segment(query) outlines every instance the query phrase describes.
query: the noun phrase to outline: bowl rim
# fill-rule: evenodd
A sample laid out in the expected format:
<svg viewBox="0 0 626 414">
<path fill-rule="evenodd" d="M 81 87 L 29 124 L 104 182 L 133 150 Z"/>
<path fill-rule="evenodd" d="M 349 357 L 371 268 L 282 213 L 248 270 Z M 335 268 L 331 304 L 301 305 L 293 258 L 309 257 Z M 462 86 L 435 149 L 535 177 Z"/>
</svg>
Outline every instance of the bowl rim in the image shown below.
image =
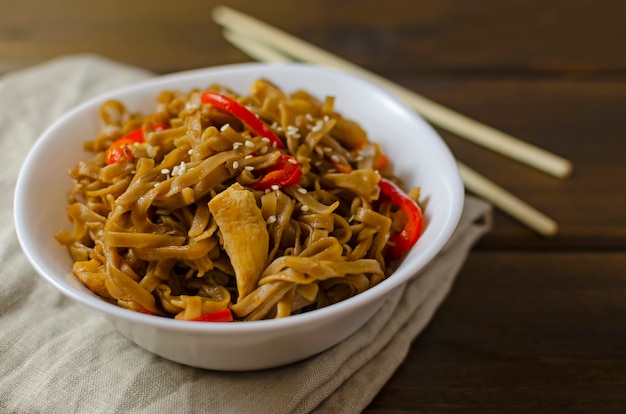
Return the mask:
<svg viewBox="0 0 626 414">
<path fill-rule="evenodd" d="M 14 195 L 14 221 L 18 240 L 25 255 L 38 274 L 50 283 L 63 294 L 87 307 L 101 312 L 108 317 L 120 318 L 127 321 L 179 332 L 200 333 L 212 332 L 216 333 L 243 334 L 279 329 L 288 329 L 311 323 L 317 323 L 334 314 L 350 312 L 351 308 L 362 306 L 369 302 L 375 302 L 416 277 L 419 273 L 441 250 L 452 235 L 460 219 L 464 202 L 464 190 L 458 169 L 451 152 L 439 134 L 418 114 L 399 99 L 383 88 L 360 76 L 336 69 L 305 63 L 260 63 L 255 62 L 230 64 L 184 71 L 149 78 L 99 94 L 86 100 L 66 111 L 51 124 L 40 135 L 29 151 L 20 169 Z M 93 297 L 82 294 L 60 283 L 52 276 L 47 274 L 27 248 L 26 235 L 21 232 L 20 222 L 26 219 L 22 214 L 25 203 L 23 186 L 28 174 L 28 168 L 36 154 L 38 149 L 66 120 L 70 119 L 87 107 L 114 97 L 176 82 L 188 82 L 206 77 L 216 79 L 222 73 L 257 71 L 262 69 L 272 71 L 277 70 L 312 71 L 338 77 L 344 77 L 351 82 L 361 83 L 363 87 L 374 89 L 396 107 L 411 116 L 413 121 L 420 123 L 443 152 L 447 153 L 454 165 L 454 176 L 450 183 L 452 188 L 446 189 L 459 201 L 451 206 L 451 213 L 442 226 L 442 230 L 431 245 L 416 259 L 395 270 L 393 274 L 377 285 L 341 302 L 313 311 L 278 319 L 251 321 L 244 323 L 201 323 L 154 316 L 128 310 L 106 301 L 93 294 Z"/>
</svg>

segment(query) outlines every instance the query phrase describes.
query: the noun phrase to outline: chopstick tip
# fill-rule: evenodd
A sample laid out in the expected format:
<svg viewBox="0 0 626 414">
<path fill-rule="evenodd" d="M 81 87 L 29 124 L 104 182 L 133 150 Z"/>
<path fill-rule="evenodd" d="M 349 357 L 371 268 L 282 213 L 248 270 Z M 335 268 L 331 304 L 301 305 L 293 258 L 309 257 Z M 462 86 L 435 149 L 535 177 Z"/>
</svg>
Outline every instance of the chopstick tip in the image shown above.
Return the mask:
<svg viewBox="0 0 626 414">
<path fill-rule="evenodd" d="M 214 21 L 219 23 L 223 21 L 224 17 L 230 10 L 231 9 L 226 6 L 222 5 L 216 5 L 211 11 L 211 15 Z"/>
<path fill-rule="evenodd" d="M 558 223 L 556 221 L 550 220 L 549 222 L 545 223 L 545 224 L 542 229 L 539 230 L 541 234 L 545 237 L 549 238 L 554 237 L 558 233 L 559 229 Z"/>
<path fill-rule="evenodd" d="M 565 160 L 564 164 L 563 162 L 563 167 L 559 176 L 559 178 L 563 179 L 568 178 L 572 175 L 574 170 L 574 166 L 572 162 L 568 160 Z"/>
</svg>

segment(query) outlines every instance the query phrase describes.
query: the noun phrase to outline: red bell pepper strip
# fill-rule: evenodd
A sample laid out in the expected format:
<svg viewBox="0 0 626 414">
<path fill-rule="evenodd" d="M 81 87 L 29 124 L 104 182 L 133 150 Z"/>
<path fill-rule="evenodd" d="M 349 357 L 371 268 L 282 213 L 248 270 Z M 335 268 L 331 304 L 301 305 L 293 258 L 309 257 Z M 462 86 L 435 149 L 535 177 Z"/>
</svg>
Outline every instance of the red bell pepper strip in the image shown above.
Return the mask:
<svg viewBox="0 0 626 414">
<path fill-rule="evenodd" d="M 332 158 L 332 155 L 331 157 L 327 157 L 327 158 L 335 170 L 337 170 L 339 173 L 348 174 L 353 171 L 353 169 L 350 164 L 346 163 L 341 160 L 336 160 Z"/>
<path fill-rule="evenodd" d="M 224 309 L 220 310 L 210 313 L 202 315 L 196 318 L 192 319 L 192 321 L 209 322 L 232 322 L 233 318 L 232 314 L 229 308 Z"/>
<path fill-rule="evenodd" d="M 254 189 L 261 190 L 273 189 L 276 187 L 281 188 L 298 183 L 302 175 L 302 170 L 294 157 L 292 156 L 281 154 L 275 164 L 258 171 L 262 174 L 265 174 L 260 180 L 250 186 Z"/>
<path fill-rule="evenodd" d="M 268 126 L 255 115 L 241 104 L 233 99 L 224 95 L 210 91 L 206 91 L 201 94 L 201 101 L 214 107 L 228 112 L 238 118 L 250 128 L 257 135 L 268 138 L 270 140 L 270 144 L 276 148 L 283 149 L 284 145 L 283 143 L 269 126 Z"/>
<path fill-rule="evenodd" d="M 149 315 L 156 315 L 155 313 L 146 309 L 142 307 L 141 307 L 139 311 L 141 313 Z"/>
<path fill-rule="evenodd" d="M 130 302 L 136 307 L 138 312 L 149 315 L 155 315 L 157 314 L 147 309 L 140 304 L 136 301 L 131 299 L 131 298 L 129 295 L 127 298 L 129 302 Z"/>
<path fill-rule="evenodd" d="M 384 154 L 381 153 L 374 158 L 373 167 L 373 169 L 378 170 L 382 170 L 389 165 L 389 161 L 388 157 Z"/>
<path fill-rule="evenodd" d="M 394 183 L 382 177 L 378 184 L 382 193 L 391 199 L 393 203 L 399 207 L 404 212 L 407 217 L 407 222 L 404 228 L 399 232 L 393 234 L 390 238 L 391 243 L 389 250 L 394 259 L 398 259 L 404 254 L 416 243 L 420 236 L 421 232 L 423 217 L 421 209 L 418 204 L 405 193 Z"/>
<path fill-rule="evenodd" d="M 129 145 L 145 142 L 144 134 L 142 128 L 139 128 L 119 138 L 113 142 L 105 152 L 105 161 L 107 165 L 113 164 L 124 160 L 129 161 L 133 160 L 132 152 L 129 150 Z M 154 131 L 160 131 L 168 128 L 167 126 L 161 125 L 154 125 Z"/>
<path fill-rule="evenodd" d="M 105 158 L 106 164 L 110 165 L 123 160 L 132 161 L 133 158 L 132 153 L 129 148 L 130 145 L 143 142 L 144 140 L 142 130 L 138 129 L 114 141 L 105 152 Z"/>
</svg>

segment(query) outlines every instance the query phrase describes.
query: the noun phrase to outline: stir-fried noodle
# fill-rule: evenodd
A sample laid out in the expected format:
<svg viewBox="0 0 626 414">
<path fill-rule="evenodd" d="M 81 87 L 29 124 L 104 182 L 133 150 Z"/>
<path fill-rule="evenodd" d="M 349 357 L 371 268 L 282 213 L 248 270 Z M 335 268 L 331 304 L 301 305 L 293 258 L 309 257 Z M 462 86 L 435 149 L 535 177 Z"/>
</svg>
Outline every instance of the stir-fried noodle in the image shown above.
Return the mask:
<svg viewBox="0 0 626 414">
<path fill-rule="evenodd" d="M 327 306 L 357 294 L 377 284 L 390 275 L 394 233 L 399 236 L 412 219 L 379 184 L 394 181 L 388 160 L 377 144 L 371 143 L 362 127 L 336 113 L 332 96 L 321 101 L 303 90 L 288 95 L 266 80 L 257 80 L 251 87 L 249 96 L 240 96 L 220 85 L 189 92 L 161 92 L 154 113 L 147 115 L 133 113 L 118 101 L 108 101 L 99 111 L 104 125 L 96 139 L 85 144 L 94 157 L 81 162 L 69 172 L 76 184 L 70 193 L 67 212 L 74 228 L 61 231 L 56 239 L 68 248 L 73 260 L 73 273 L 86 287 L 103 298 L 128 309 L 186 320 L 200 319 L 229 308 L 235 320 L 253 320 L 283 317 Z M 205 91 L 214 91 L 243 105 L 275 133 L 275 137 L 267 136 L 238 110 L 213 102 Z M 417 201 L 418 189 L 413 189 L 406 197 Z"/>
</svg>

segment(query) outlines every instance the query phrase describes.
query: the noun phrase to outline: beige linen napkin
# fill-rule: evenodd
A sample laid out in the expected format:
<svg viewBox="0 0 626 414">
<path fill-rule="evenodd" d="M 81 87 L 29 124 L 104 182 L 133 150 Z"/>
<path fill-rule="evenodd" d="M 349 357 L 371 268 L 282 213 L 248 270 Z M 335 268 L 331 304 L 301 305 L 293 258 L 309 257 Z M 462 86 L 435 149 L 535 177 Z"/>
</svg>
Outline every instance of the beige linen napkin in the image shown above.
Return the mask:
<svg viewBox="0 0 626 414">
<path fill-rule="evenodd" d="M 60 58 L 0 78 L 0 206 L 0 413 L 161 413 L 165 412 L 274 413 L 328 413 L 359 412 L 364 409 L 404 359 L 412 341 L 430 320 L 449 290 L 473 243 L 489 229 L 491 213 L 488 204 L 471 197 L 467 199 L 460 225 L 443 252 L 405 288 L 397 290 L 371 321 L 349 338 L 328 351 L 304 361 L 279 368 L 254 372 L 216 372 L 183 366 L 158 357 L 136 346 L 121 335 L 102 317 L 90 312 L 61 295 L 35 273 L 18 246 L 13 225 L 13 193 L 19 169 L 29 149 L 41 132 L 58 116 L 73 106 L 98 93 L 148 77 L 149 73 L 88 54 Z"/>
</svg>

